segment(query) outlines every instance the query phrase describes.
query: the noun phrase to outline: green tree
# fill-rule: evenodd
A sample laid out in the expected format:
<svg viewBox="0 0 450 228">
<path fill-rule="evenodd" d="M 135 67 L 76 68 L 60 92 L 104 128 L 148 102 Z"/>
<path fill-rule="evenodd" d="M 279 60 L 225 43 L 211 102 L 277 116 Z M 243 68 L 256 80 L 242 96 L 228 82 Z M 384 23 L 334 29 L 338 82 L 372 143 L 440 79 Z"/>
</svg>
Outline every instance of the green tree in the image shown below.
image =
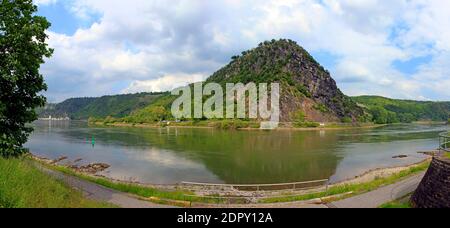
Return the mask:
<svg viewBox="0 0 450 228">
<path fill-rule="evenodd" d="M 388 113 L 387 118 L 387 123 L 391 124 L 394 123 L 398 123 L 400 122 L 398 118 L 396 113 L 392 112 L 388 112 L 390 111 L 386 112 Z"/>
<path fill-rule="evenodd" d="M 373 108 L 372 107 L 371 112 L 373 116 L 373 121 L 377 124 L 384 124 L 388 123 L 388 113 L 384 108 L 377 106 Z"/>
<path fill-rule="evenodd" d="M 33 129 L 25 125 L 37 119 L 35 108 L 44 105 L 46 100 L 39 93 L 47 89 L 42 75 L 39 73 L 40 65 L 44 63 L 44 57 L 50 58 L 53 50 L 49 48 L 46 42 L 48 37 L 45 32 L 51 25 L 44 17 L 36 16 L 37 8 L 31 0 L 1 0 L 0 11 L 0 156 L 7 157 L 18 156 L 26 152 L 22 147 Z"/>
</svg>

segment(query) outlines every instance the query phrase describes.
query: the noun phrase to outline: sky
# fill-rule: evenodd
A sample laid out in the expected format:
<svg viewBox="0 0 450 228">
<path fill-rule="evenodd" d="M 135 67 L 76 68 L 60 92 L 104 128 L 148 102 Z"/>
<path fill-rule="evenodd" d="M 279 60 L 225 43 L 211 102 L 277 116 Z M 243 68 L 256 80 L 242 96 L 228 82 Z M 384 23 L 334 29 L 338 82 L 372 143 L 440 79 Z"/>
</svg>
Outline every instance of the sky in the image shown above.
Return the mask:
<svg viewBox="0 0 450 228">
<path fill-rule="evenodd" d="M 229 62 L 232 56 L 254 47 L 266 40 L 285 38 L 294 40 L 312 54 L 323 66 L 329 70 L 343 92 L 348 95 L 378 95 L 394 98 L 424 100 L 450 100 L 450 1 L 432 0 L 215 0 L 35 0 L 39 8 L 39 15 L 46 16 L 52 25 L 48 32 L 50 46 L 56 50 L 53 57 L 47 60 L 41 69 L 49 88 L 45 94 L 50 102 L 59 102 L 71 97 L 88 97 L 126 93 L 167 91 L 186 84 L 203 80 Z"/>
</svg>

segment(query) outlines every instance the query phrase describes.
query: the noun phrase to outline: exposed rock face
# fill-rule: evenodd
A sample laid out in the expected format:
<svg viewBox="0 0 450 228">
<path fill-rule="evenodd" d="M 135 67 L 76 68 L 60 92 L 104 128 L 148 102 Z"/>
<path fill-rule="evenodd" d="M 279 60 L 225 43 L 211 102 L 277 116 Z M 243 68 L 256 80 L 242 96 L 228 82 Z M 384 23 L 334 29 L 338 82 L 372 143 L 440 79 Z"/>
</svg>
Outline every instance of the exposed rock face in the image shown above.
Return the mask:
<svg viewBox="0 0 450 228">
<path fill-rule="evenodd" d="M 365 114 L 363 109 L 342 93 L 337 86 L 335 80 L 331 77 L 329 72 L 316 62 L 310 54 L 293 41 L 287 40 L 274 41 L 261 43 L 257 48 L 244 52 L 242 56 L 235 56 L 230 64 L 213 74 L 208 80 L 209 82 L 228 83 L 236 83 L 240 82 L 245 83 L 253 82 L 258 83 L 266 83 L 279 82 L 282 86 L 281 103 L 282 121 L 292 121 L 296 112 L 303 112 L 306 116 L 306 120 L 323 122 L 347 120 L 356 121 Z"/>
<path fill-rule="evenodd" d="M 432 162 L 430 167 L 426 175 L 419 186 L 412 198 L 412 202 L 415 207 L 420 208 L 450 208 L 450 160 L 445 158 L 439 158 L 435 157 Z"/>
</svg>

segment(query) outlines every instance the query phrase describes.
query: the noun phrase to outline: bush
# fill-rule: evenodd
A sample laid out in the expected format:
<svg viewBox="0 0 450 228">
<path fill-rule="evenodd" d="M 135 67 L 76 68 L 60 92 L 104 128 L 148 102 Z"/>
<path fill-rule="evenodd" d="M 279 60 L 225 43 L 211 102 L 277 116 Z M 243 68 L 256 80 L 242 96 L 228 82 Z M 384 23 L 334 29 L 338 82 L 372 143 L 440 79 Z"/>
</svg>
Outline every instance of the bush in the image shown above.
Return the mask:
<svg viewBox="0 0 450 228">
<path fill-rule="evenodd" d="M 323 104 L 317 104 L 312 107 L 316 110 L 321 112 L 322 113 L 328 113 L 329 111 L 329 109 Z"/>
<path fill-rule="evenodd" d="M 296 86 L 297 90 L 298 90 L 304 95 L 309 98 L 312 98 L 312 95 L 306 87 L 302 85 L 298 85 Z"/>
<path fill-rule="evenodd" d="M 291 113 L 291 117 L 294 122 L 305 122 L 306 116 L 306 114 L 301 110 L 300 110 L 296 112 L 292 114 Z"/>
<path fill-rule="evenodd" d="M 343 122 L 341 123 L 352 123 L 353 122 L 352 118 L 348 117 L 344 117 L 341 121 Z"/>
<path fill-rule="evenodd" d="M 295 124 L 294 122 L 294 127 L 299 128 L 316 128 L 320 126 L 320 124 L 316 122 L 296 122 Z"/>
<path fill-rule="evenodd" d="M 257 125 L 255 124 L 251 124 L 248 122 L 240 120 L 222 120 L 222 121 L 214 123 L 214 127 L 219 129 L 228 130 L 233 130 L 245 128 L 255 127 Z"/>
</svg>

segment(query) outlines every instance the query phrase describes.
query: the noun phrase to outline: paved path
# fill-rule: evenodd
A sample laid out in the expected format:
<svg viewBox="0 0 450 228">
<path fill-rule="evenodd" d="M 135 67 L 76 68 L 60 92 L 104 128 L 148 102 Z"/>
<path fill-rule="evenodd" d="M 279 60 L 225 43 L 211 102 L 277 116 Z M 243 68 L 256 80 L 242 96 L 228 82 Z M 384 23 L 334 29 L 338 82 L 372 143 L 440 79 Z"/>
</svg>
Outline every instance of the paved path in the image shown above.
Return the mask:
<svg viewBox="0 0 450 228">
<path fill-rule="evenodd" d="M 377 208 L 386 203 L 402 198 L 415 191 L 426 173 L 424 171 L 423 173 L 410 177 L 404 180 L 388 186 L 383 187 L 373 191 L 353 197 L 338 201 L 325 205 L 315 201 L 268 204 L 246 205 L 243 207 L 250 208 Z M 68 175 L 42 167 L 39 167 L 45 172 L 81 191 L 87 198 L 99 201 L 107 202 L 123 208 L 174 208 L 171 206 L 161 205 L 138 199 L 125 193 L 110 189 L 82 179 Z M 242 207 L 242 205 L 227 205 L 230 207 L 237 208 Z M 225 205 L 217 206 L 225 209 L 227 206 Z M 204 207 L 217 207 L 213 205 Z"/>
<path fill-rule="evenodd" d="M 400 199 L 415 191 L 423 178 L 426 172 L 410 177 L 404 180 L 391 185 L 380 188 L 371 192 L 360 195 L 339 201 L 334 202 L 327 205 L 328 207 L 333 208 L 377 208 L 383 205 L 383 204 L 391 202 L 395 200 Z"/>
<path fill-rule="evenodd" d="M 43 171 L 58 179 L 63 181 L 72 187 L 82 191 L 85 196 L 90 199 L 100 201 L 107 202 L 118 206 L 124 208 L 172 208 L 169 206 L 162 205 L 140 200 L 127 194 L 101 186 L 91 182 L 86 181 L 76 177 L 71 176 L 55 171 L 51 170 L 41 167 Z"/>
</svg>

